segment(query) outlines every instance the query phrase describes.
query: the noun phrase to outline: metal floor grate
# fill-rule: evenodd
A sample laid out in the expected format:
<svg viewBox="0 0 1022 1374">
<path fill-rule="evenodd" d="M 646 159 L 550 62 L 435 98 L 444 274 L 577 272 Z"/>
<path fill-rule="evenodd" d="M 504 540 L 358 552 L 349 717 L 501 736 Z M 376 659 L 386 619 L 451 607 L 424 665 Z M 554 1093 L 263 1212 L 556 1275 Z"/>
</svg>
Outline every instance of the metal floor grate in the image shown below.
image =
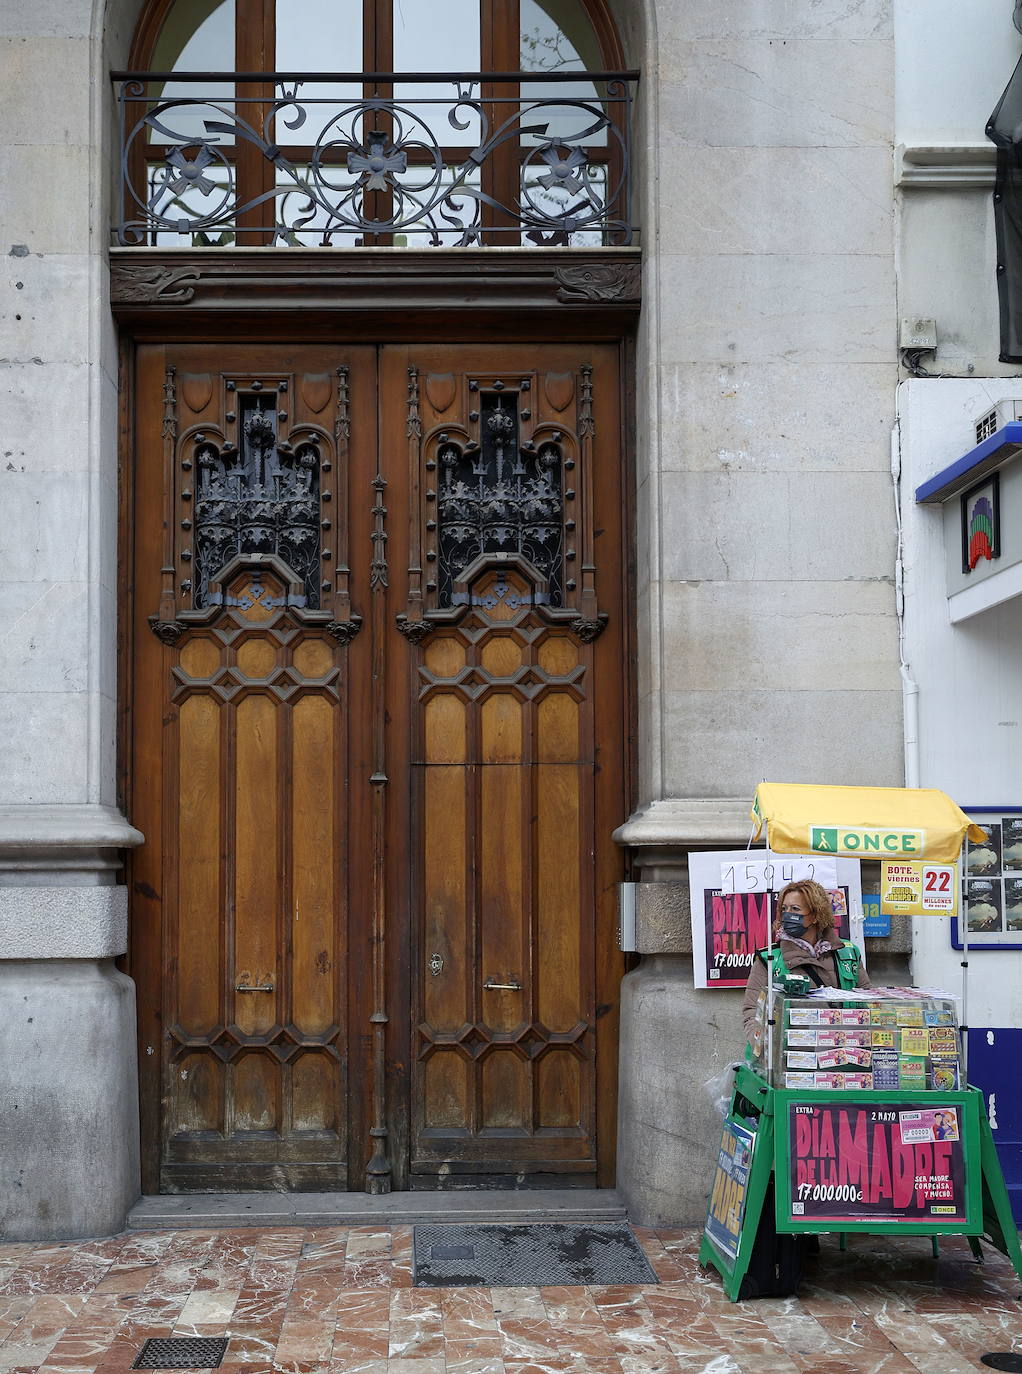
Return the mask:
<svg viewBox="0 0 1022 1374">
<path fill-rule="evenodd" d="M 228 1338 L 171 1337 L 167 1338 L 147 1338 L 132 1365 L 131 1369 L 212 1369 L 219 1368 L 228 1344 Z"/>
<path fill-rule="evenodd" d="M 471 1286 L 525 1286 L 656 1285 L 659 1281 L 627 1222 L 604 1222 L 578 1225 L 552 1224 L 421 1225 L 413 1228 L 414 1285 L 421 1287 Z"/>
</svg>

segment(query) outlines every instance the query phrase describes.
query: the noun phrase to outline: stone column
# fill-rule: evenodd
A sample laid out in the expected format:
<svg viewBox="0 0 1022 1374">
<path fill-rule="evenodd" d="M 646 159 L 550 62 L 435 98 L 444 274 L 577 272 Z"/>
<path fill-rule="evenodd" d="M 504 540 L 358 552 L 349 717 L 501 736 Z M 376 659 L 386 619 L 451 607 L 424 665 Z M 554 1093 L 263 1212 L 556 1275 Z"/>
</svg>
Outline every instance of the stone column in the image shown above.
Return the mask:
<svg viewBox="0 0 1022 1374">
<path fill-rule="evenodd" d="M 687 856 L 692 849 L 737 848 L 749 839 L 748 800 L 668 799 L 647 804 L 614 833 L 616 841 L 632 850 L 636 877 L 636 947 L 641 962 L 623 978 L 621 992 L 620 1068 L 617 1185 L 633 1223 L 651 1227 L 702 1224 L 720 1122 L 705 1084 L 743 1051 L 739 996 L 735 992 L 694 989 Z"/>
<path fill-rule="evenodd" d="M 111 806 L 80 804 L 0 807 L 0 1235 L 9 1240 L 68 1239 L 122 1231 L 128 1210 L 139 1195 L 138 1106 L 134 983 L 113 964 L 127 949 L 127 893 L 116 880 L 123 849 L 140 843 L 143 837 Z"/>
</svg>

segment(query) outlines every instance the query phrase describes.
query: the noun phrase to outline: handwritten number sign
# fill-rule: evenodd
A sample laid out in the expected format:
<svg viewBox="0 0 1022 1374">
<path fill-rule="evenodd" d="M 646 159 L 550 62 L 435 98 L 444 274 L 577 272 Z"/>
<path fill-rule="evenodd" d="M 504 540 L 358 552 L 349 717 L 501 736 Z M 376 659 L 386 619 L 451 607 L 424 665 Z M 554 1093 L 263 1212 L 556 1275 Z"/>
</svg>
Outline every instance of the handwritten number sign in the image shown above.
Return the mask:
<svg viewBox="0 0 1022 1374">
<path fill-rule="evenodd" d="M 836 888 L 838 884 L 836 859 L 820 856 L 806 857 L 794 856 L 787 858 L 760 859 L 753 858 L 721 863 L 721 891 L 726 894 L 778 891 L 791 882 L 811 879 L 826 888 Z"/>
</svg>

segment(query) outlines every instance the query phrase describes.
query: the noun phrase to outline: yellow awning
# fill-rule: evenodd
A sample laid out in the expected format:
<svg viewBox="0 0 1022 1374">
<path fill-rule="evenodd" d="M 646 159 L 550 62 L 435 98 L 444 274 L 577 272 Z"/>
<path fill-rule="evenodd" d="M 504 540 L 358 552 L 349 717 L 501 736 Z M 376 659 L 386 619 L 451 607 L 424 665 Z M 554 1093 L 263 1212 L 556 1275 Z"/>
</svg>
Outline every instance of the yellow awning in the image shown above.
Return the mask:
<svg viewBox="0 0 1022 1374">
<path fill-rule="evenodd" d="M 791 784 L 764 782 L 758 786 L 750 815 L 756 825 L 755 839 L 766 823 L 768 847 L 776 853 L 821 853 L 864 858 L 926 858 L 936 862 L 952 863 L 958 859 L 965 834 L 976 843 L 985 839 L 984 833 L 945 792 L 935 789 L 882 788 Z"/>
</svg>

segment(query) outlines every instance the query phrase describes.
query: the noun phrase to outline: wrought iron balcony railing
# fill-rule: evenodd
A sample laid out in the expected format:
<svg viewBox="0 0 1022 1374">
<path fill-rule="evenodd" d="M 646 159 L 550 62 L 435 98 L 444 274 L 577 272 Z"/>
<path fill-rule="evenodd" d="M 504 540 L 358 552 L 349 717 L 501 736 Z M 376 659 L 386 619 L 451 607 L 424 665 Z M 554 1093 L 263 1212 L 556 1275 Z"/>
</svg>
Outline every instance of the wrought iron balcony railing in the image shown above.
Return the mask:
<svg viewBox="0 0 1022 1374">
<path fill-rule="evenodd" d="M 246 245 L 321 246 L 628 245 L 637 238 L 631 204 L 631 125 L 637 72 L 363 73 L 149 73 L 114 73 L 119 110 L 122 206 L 114 231 L 118 244 L 198 246 Z"/>
</svg>

